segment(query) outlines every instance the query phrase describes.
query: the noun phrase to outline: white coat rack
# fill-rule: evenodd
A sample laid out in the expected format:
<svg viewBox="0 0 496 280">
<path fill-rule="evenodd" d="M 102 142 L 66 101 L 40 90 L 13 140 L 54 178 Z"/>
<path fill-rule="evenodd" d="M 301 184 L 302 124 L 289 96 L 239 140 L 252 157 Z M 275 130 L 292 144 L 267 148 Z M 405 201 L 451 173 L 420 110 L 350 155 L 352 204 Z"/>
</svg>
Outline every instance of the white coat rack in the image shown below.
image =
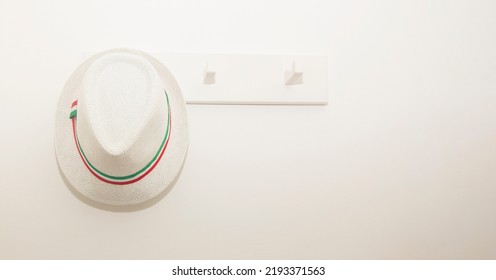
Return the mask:
<svg viewBox="0 0 496 280">
<path fill-rule="evenodd" d="M 167 67 L 178 82 L 186 102 L 190 104 L 260 104 L 283 105 L 326 105 L 328 101 L 327 68 L 327 61 L 325 56 L 309 55 L 245 55 L 223 54 L 184 54 L 162 53 L 150 53 Z M 88 53 L 86 57 L 90 56 L 95 53 Z"/>
</svg>

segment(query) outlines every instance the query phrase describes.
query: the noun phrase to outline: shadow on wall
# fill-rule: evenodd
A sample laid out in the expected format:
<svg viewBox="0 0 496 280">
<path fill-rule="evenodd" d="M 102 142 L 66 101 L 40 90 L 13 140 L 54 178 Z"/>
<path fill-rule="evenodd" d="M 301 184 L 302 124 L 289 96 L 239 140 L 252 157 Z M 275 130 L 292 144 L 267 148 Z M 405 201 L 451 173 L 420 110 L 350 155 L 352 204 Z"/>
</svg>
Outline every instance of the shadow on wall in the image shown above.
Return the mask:
<svg viewBox="0 0 496 280">
<path fill-rule="evenodd" d="M 109 205 L 101 203 L 94 201 L 83 195 L 72 186 L 65 175 L 62 171 L 56 155 L 54 150 L 54 154 L 57 162 L 57 167 L 59 172 L 65 184 L 72 194 L 78 198 L 82 202 L 92 207 L 107 211 L 114 212 L 131 212 L 143 210 L 148 208 L 154 205 L 164 198 L 173 188 L 176 184 L 178 179 L 182 173 L 185 161 L 186 161 L 188 151 L 186 151 L 185 159 L 182 164 L 178 173 L 172 182 L 163 191 L 153 198 L 141 203 L 132 205 Z"/>
</svg>

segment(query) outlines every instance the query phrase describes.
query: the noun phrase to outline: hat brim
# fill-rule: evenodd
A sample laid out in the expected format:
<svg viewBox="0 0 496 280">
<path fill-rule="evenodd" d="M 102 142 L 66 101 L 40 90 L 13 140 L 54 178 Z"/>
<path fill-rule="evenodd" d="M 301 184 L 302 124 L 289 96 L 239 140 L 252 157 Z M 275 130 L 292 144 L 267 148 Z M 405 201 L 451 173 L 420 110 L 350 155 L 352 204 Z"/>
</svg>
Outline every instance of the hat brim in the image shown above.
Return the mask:
<svg viewBox="0 0 496 280">
<path fill-rule="evenodd" d="M 183 164 L 188 146 L 188 131 L 186 107 L 180 88 L 172 75 L 161 63 L 151 56 L 139 51 L 124 49 L 114 49 L 97 54 L 88 59 L 77 68 L 66 83 L 60 96 L 56 111 L 55 126 L 55 151 L 58 163 L 67 180 L 73 188 L 85 196 L 100 203 L 112 205 L 129 205 L 142 203 L 156 196 L 166 189 L 175 179 L 179 173 Z M 89 172 L 81 159 L 73 138 L 71 120 L 69 116 L 71 103 L 77 98 L 84 75 L 86 71 L 94 61 L 105 54 L 124 52 L 141 56 L 149 61 L 155 68 L 169 96 L 171 115 L 171 133 L 168 146 L 162 158 L 152 172 L 142 179 L 134 183 L 126 185 L 114 185 L 100 181 Z"/>
</svg>

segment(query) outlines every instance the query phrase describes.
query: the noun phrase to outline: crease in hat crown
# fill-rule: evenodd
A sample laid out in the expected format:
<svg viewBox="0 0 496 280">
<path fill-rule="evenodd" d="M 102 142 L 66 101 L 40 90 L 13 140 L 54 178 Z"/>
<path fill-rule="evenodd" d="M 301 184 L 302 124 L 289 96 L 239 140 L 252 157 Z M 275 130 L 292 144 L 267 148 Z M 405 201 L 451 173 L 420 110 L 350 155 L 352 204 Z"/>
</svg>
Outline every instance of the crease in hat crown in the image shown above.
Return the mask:
<svg viewBox="0 0 496 280">
<path fill-rule="evenodd" d="M 122 176 L 134 173 L 150 161 L 159 148 L 164 136 L 168 120 L 167 101 L 164 92 L 164 87 L 153 65 L 142 57 L 131 53 L 119 52 L 102 56 L 91 64 L 85 74 L 79 91 L 78 104 L 77 132 L 81 147 L 92 164 L 102 171 L 117 176 Z"/>
</svg>

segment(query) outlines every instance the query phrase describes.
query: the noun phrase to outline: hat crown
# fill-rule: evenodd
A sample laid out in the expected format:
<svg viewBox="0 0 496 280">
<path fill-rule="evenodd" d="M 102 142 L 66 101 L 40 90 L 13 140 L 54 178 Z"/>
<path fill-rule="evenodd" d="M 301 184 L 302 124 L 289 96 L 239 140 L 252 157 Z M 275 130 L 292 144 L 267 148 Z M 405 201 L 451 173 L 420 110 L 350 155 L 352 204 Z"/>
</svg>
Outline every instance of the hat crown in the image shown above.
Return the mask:
<svg viewBox="0 0 496 280">
<path fill-rule="evenodd" d="M 81 147 L 84 151 L 89 161 L 99 170 L 117 176 L 121 176 L 135 172 L 148 163 L 153 157 L 160 145 L 164 136 L 168 119 L 167 107 L 160 79 L 153 65 L 141 56 L 128 53 L 114 53 L 100 57 L 91 64 L 85 74 L 82 83 L 78 106 L 77 132 Z"/>
</svg>

